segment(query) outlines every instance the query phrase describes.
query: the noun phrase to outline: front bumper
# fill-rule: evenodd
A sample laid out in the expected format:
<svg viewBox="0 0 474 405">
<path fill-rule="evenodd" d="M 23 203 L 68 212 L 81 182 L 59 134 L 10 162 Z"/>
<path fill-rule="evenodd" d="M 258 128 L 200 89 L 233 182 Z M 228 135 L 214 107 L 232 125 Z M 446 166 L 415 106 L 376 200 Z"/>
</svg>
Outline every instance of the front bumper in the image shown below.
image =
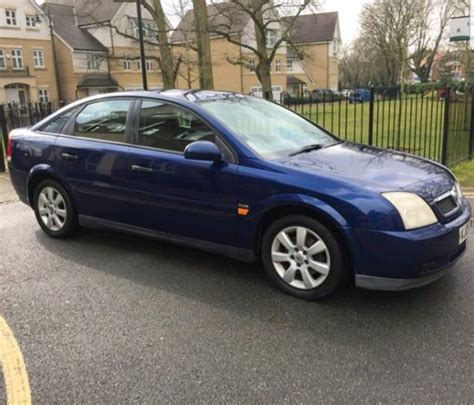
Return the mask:
<svg viewBox="0 0 474 405">
<path fill-rule="evenodd" d="M 463 255 L 466 250 L 467 241 L 459 244 L 459 228 L 471 220 L 471 209 L 468 202 L 464 201 L 462 214 L 448 224 L 437 224 L 416 230 L 396 232 L 376 231 L 357 229 L 355 233 L 359 253 L 355 262 L 355 282 L 356 286 L 369 289 L 386 290 L 404 290 L 422 286 L 431 283 L 446 274 Z"/>
</svg>

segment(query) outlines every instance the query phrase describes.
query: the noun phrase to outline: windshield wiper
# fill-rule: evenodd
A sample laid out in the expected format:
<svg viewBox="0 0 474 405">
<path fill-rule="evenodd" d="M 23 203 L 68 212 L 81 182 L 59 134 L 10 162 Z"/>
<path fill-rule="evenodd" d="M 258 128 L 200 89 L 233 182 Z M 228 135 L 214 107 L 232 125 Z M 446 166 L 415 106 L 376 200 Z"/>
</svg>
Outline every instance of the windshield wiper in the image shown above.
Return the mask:
<svg viewBox="0 0 474 405">
<path fill-rule="evenodd" d="M 311 144 L 303 147 L 294 152 L 290 153 L 289 156 L 293 156 L 302 153 L 310 152 L 310 151 L 322 149 L 325 145 L 321 144 Z"/>
</svg>

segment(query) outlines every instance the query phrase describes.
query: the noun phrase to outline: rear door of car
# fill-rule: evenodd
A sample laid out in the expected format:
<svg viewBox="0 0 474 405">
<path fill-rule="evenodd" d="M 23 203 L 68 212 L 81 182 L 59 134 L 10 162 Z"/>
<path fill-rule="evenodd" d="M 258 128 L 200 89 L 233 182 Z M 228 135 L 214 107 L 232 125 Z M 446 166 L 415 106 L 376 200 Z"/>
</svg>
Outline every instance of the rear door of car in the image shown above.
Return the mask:
<svg viewBox="0 0 474 405">
<path fill-rule="evenodd" d="M 129 196 L 127 192 L 129 137 L 129 113 L 132 109 L 134 104 L 134 98 L 114 98 L 95 100 L 85 105 L 77 111 L 57 138 L 55 150 L 64 176 L 78 206 L 79 214 L 122 222 L 126 222 Z"/>
<path fill-rule="evenodd" d="M 236 190 L 237 162 L 232 150 L 214 130 L 197 115 L 176 104 L 150 99 L 144 99 L 136 106 L 134 130 L 129 161 L 130 186 L 135 197 L 133 218 L 135 225 L 171 234 L 215 243 L 232 245 L 236 242 L 237 230 L 236 225 L 237 211 Z M 197 140 L 206 140 L 216 143 L 223 154 L 225 161 L 218 163 L 185 159 L 183 151 L 187 145 Z"/>
</svg>

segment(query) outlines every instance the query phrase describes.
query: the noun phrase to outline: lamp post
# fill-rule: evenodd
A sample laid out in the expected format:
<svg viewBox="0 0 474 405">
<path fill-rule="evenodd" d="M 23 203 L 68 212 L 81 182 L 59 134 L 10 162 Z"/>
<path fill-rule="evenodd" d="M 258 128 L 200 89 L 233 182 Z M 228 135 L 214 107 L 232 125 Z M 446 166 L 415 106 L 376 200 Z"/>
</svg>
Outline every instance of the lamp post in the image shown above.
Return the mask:
<svg viewBox="0 0 474 405">
<path fill-rule="evenodd" d="M 144 47 L 143 28 L 142 16 L 141 7 L 141 0 L 136 0 L 137 12 L 137 22 L 139 34 L 140 52 L 142 79 L 143 89 L 148 90 L 147 78 L 146 65 L 145 51 Z"/>
</svg>

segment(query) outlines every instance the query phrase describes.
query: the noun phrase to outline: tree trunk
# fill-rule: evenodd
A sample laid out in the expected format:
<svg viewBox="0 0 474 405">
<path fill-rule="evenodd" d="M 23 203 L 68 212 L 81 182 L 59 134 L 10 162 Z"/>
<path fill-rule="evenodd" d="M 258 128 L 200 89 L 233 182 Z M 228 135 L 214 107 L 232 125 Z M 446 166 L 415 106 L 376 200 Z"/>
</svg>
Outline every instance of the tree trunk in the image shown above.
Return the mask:
<svg viewBox="0 0 474 405">
<path fill-rule="evenodd" d="M 272 101 L 273 99 L 270 68 L 271 64 L 268 60 L 260 60 L 256 68 L 256 73 L 262 87 L 262 94 L 265 99 Z"/>
<path fill-rule="evenodd" d="M 196 34 L 198 53 L 199 80 L 201 89 L 214 89 L 213 79 L 212 62 L 210 46 L 210 42 L 208 28 L 208 20 L 206 0 L 193 0 L 194 15 L 194 19 Z"/>
<path fill-rule="evenodd" d="M 263 19 L 263 15 L 260 8 L 260 10 L 255 12 L 255 21 L 254 22 L 255 36 L 258 54 L 258 61 L 256 69 L 257 78 L 258 78 L 261 84 L 263 97 L 268 100 L 273 100 L 271 78 L 271 60 L 268 59 L 267 54 L 266 31 Z M 257 10 L 258 5 L 254 6 Z"/>
<path fill-rule="evenodd" d="M 170 89 L 175 87 L 175 83 L 177 71 L 177 67 L 174 61 L 172 51 L 168 41 L 167 32 L 168 29 L 164 12 L 160 0 L 153 0 L 155 12 L 155 19 L 158 30 L 158 41 L 160 53 L 160 64 L 164 90 L 165 89 Z"/>
</svg>

